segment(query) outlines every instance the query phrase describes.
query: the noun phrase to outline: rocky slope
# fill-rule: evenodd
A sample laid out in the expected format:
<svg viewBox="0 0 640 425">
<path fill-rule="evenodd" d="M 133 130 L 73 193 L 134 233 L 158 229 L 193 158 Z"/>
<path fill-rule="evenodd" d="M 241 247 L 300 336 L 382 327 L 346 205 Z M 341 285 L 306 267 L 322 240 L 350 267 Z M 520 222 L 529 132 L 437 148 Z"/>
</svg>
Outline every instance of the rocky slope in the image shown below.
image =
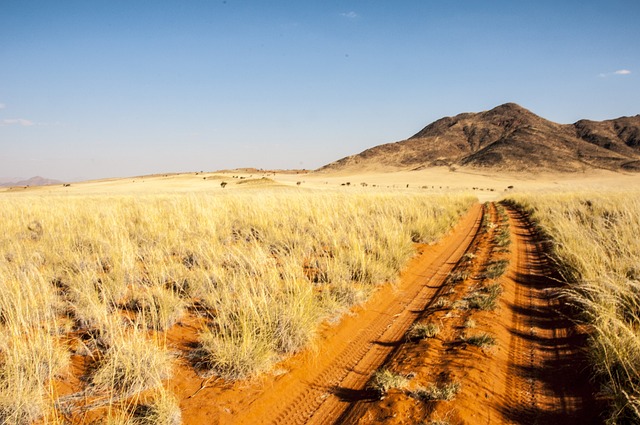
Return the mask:
<svg viewBox="0 0 640 425">
<path fill-rule="evenodd" d="M 535 171 L 539 170 L 571 172 L 596 168 L 614 170 L 640 171 L 640 115 L 598 122 L 581 120 L 573 124 L 558 124 L 545 119 L 514 103 L 506 103 L 486 112 L 460 114 L 453 117 L 445 117 L 430 124 L 408 139 L 399 142 L 380 145 L 324 166 L 320 171 L 361 170 L 372 168 L 395 170 L 412 170 L 435 166 L 462 166 L 514 171 Z"/>
</svg>

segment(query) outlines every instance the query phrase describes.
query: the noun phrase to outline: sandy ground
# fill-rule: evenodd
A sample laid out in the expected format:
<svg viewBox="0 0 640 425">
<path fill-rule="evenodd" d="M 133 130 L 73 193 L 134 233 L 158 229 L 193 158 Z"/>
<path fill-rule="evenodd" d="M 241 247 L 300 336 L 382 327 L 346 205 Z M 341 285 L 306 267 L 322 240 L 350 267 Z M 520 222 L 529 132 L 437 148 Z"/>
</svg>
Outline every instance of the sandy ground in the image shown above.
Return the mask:
<svg viewBox="0 0 640 425">
<path fill-rule="evenodd" d="M 418 190 L 426 192 L 473 192 L 481 202 L 497 200 L 508 193 L 521 192 L 593 190 L 609 191 L 640 187 L 640 174 L 625 174 L 599 170 L 584 173 L 562 174 L 540 173 L 536 174 L 492 173 L 477 170 L 459 169 L 453 172 L 445 167 L 436 167 L 427 170 L 395 172 L 391 173 L 373 170 L 362 174 L 309 172 L 305 173 L 242 172 L 238 171 L 171 174 L 162 174 L 125 178 L 106 179 L 43 187 L 32 187 L 0 188 L 0 194 L 20 193 L 98 195 L 108 195 L 175 192 L 198 192 L 225 193 L 233 190 L 262 188 L 277 186 L 304 189 L 376 190 L 380 188 L 390 190 Z M 223 181 L 227 183 L 225 187 L 220 186 Z"/>
<path fill-rule="evenodd" d="M 338 419 L 326 423 L 366 425 L 380 423 L 401 425 L 443 422 L 452 425 L 477 424 L 601 424 L 601 407 L 594 398 L 595 391 L 584 372 L 582 353 L 584 340 L 563 311 L 558 299 L 551 295 L 560 283 L 549 275 L 554 270 L 547 264 L 543 245 L 538 241 L 529 222 L 515 210 L 509 211 L 509 225 L 512 243 L 509 250 L 495 244 L 495 234 L 500 224 L 494 204 L 484 208 L 488 227 L 477 232 L 464 260 L 457 263 L 454 272 L 466 270 L 469 276 L 461 282 L 445 281 L 417 320 L 437 323 L 441 330 L 435 338 L 416 341 L 399 339 L 384 364 L 385 368 L 411 378 L 405 388 L 391 390 L 381 398 L 364 391 L 352 391 L 349 405 Z M 456 307 L 466 295 L 487 283 L 499 282 L 504 290 L 495 309 L 485 311 Z M 460 384 L 460 392 L 451 400 L 422 399 L 416 389 L 455 381 Z M 462 335 L 484 334 L 494 336 L 495 346 L 481 348 L 465 343 Z M 505 274 L 496 280 L 488 279 L 484 274 L 491 263 L 508 258 L 509 266 Z M 437 299 L 446 299 L 451 303 L 439 308 Z M 473 328 L 467 326 L 471 319 L 474 323 Z"/>
</svg>

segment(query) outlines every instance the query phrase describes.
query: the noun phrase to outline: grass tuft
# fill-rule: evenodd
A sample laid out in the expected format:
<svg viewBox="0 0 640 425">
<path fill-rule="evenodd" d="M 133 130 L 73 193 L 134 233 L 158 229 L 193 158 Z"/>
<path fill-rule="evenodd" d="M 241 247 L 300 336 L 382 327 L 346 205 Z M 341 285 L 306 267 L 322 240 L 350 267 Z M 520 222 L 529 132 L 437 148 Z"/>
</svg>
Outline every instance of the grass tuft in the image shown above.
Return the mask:
<svg viewBox="0 0 640 425">
<path fill-rule="evenodd" d="M 182 422 L 182 416 L 178 401 L 175 396 L 169 393 L 165 390 L 161 390 L 150 400 L 145 403 L 138 406 L 135 410 L 133 416 L 133 425 L 180 425 Z"/>
<path fill-rule="evenodd" d="M 440 331 L 440 327 L 436 324 L 431 322 L 415 322 L 410 328 L 407 333 L 407 339 L 412 340 L 421 340 L 427 338 L 433 338 L 438 335 Z"/>
<path fill-rule="evenodd" d="M 496 338 L 486 333 L 473 334 L 475 335 L 465 336 L 461 337 L 461 340 L 466 343 L 472 345 L 482 348 L 487 348 L 495 346 L 497 343 Z"/>
<path fill-rule="evenodd" d="M 502 285 L 496 283 L 479 289 L 466 296 L 465 299 L 468 303 L 469 308 L 488 311 L 494 310 L 497 306 L 497 302 L 503 291 Z"/>
<path fill-rule="evenodd" d="M 505 273 L 507 269 L 509 264 L 509 260 L 503 259 L 492 262 L 488 265 L 487 269 L 484 274 L 485 277 L 491 279 L 495 279 L 501 276 Z"/>
<path fill-rule="evenodd" d="M 411 392 L 411 395 L 416 398 L 425 401 L 453 401 L 462 388 L 460 383 L 456 381 L 453 382 L 450 382 L 438 384 L 439 385 L 432 384 L 426 387 L 421 387 L 416 389 Z"/>
<path fill-rule="evenodd" d="M 377 391 L 380 395 L 384 395 L 391 389 L 401 389 L 405 388 L 409 381 L 406 376 L 393 372 L 387 369 L 380 369 L 374 373 L 367 384 L 367 388 Z"/>
<path fill-rule="evenodd" d="M 171 375 L 172 358 L 166 350 L 146 338 L 142 331 L 134 330 L 128 332 L 116 330 L 110 346 L 106 351 L 104 355 L 98 362 L 97 368 L 91 377 L 92 389 L 97 393 L 106 393 L 115 399 L 127 397 L 148 389 L 155 389 L 161 387 L 162 381 L 168 379 Z"/>
</svg>

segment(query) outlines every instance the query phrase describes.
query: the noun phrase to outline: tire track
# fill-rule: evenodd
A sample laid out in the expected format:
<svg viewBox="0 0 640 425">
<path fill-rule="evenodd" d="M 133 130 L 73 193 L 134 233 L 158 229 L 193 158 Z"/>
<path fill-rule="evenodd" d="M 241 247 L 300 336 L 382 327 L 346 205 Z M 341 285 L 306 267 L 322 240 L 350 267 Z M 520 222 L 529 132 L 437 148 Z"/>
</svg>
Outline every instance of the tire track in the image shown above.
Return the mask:
<svg viewBox="0 0 640 425">
<path fill-rule="evenodd" d="M 430 304 L 420 312 L 419 321 L 437 317 L 441 325 L 439 342 L 434 341 L 431 350 L 416 355 L 416 342 L 407 342 L 402 334 L 402 343 L 389 354 L 381 366 L 396 371 L 407 362 L 413 366 L 403 369 L 406 374 L 407 369 L 412 371 L 419 370 L 424 364 L 428 364 L 431 376 L 445 376 L 458 375 L 460 371 L 451 371 L 451 357 L 457 357 L 458 353 L 453 339 L 465 322 L 471 313 L 468 309 L 446 319 L 442 319 L 448 309 L 432 309 Z M 460 300 L 467 294 L 468 288 L 480 284 L 485 280 L 484 273 L 493 256 L 492 243 L 497 227 L 498 219 L 495 204 L 487 203 L 483 208 L 483 216 L 482 225 L 465 251 L 473 255 L 457 263 L 448 273 L 439 291 L 445 293 L 450 301 Z M 383 422 L 380 406 L 384 401 L 365 399 L 354 402 L 335 422 L 318 422 L 323 423 L 350 424 L 373 423 Z M 428 419 L 422 415 L 432 413 L 432 409 L 425 409 L 422 414 L 397 412 L 399 417 L 411 417 L 412 421 L 399 423 L 428 423 Z M 467 277 L 460 281 L 458 278 L 450 279 L 462 271 Z M 439 298 L 439 294 L 431 300 L 431 304 Z M 420 359 L 417 363 L 411 359 Z"/>
<path fill-rule="evenodd" d="M 475 227 L 471 238 L 468 243 L 460 246 L 456 254 L 449 259 L 456 258 L 456 261 L 446 261 L 433 278 L 440 283 L 435 292 L 430 287 L 424 286 L 419 294 L 403 312 L 402 316 L 398 318 L 397 326 L 390 326 L 380 339 L 380 343 L 367 352 L 356 368 L 350 373 L 342 383 L 342 387 L 352 390 L 363 389 L 366 385 L 373 371 L 379 369 L 382 365 L 393 362 L 393 357 L 405 340 L 404 337 L 410 326 L 423 316 L 449 287 L 448 280 L 451 272 L 459 266 L 463 255 L 476 243 L 480 232 L 480 224 L 485 216 L 492 214 L 491 208 L 487 209 L 483 207 L 480 221 Z M 310 424 L 351 423 L 353 419 L 359 417 L 364 409 L 365 402 L 361 400 L 347 400 L 349 404 L 328 403 L 320 407 Z"/>
<path fill-rule="evenodd" d="M 310 423 L 370 424 L 385 422 L 396 424 L 416 424 L 445 419 L 452 424 L 482 423 L 493 424 L 551 425 L 558 424 L 602 424 L 592 387 L 580 369 L 581 338 L 570 321 L 556 290 L 563 284 L 552 275 L 553 269 L 548 262 L 544 244 L 539 241 L 532 225 L 518 211 L 507 209 L 511 241 L 510 250 L 501 249 L 497 238 L 500 221 L 495 205 L 490 203 L 485 213 L 489 229 L 472 245 L 471 252 L 476 254 L 471 264 L 471 276 L 455 288 L 469 293 L 488 280 L 486 272 L 495 262 L 509 258 L 509 266 L 505 274 L 498 279 L 504 290 L 497 309 L 489 311 L 459 309 L 445 321 L 441 331 L 442 338 L 427 344 L 402 344 L 384 364 L 388 369 L 405 374 L 409 371 L 420 371 L 412 380 L 411 388 L 424 385 L 443 375 L 460 383 L 462 390 L 454 401 L 416 401 L 410 390 L 390 392 L 384 400 L 360 400 L 336 421 L 332 419 Z M 461 344 L 460 334 L 465 332 L 463 321 L 472 315 L 478 327 L 470 333 L 486 332 L 495 337 L 497 346 L 487 352 Z M 426 312 L 433 318 L 442 312 Z"/>
<path fill-rule="evenodd" d="M 562 302 L 556 291 L 563 284 L 552 276 L 553 270 L 548 261 L 543 244 L 538 239 L 531 223 L 519 211 L 507 208 L 514 237 L 515 266 L 511 272 L 515 287 L 515 298 L 511 312 L 511 340 L 509 346 L 509 371 L 507 381 L 507 400 L 511 400 L 512 406 L 502 406 L 505 419 L 522 424 L 601 424 L 591 385 L 580 369 L 581 359 L 581 336 L 574 331 L 574 326 L 562 309 Z"/>
</svg>

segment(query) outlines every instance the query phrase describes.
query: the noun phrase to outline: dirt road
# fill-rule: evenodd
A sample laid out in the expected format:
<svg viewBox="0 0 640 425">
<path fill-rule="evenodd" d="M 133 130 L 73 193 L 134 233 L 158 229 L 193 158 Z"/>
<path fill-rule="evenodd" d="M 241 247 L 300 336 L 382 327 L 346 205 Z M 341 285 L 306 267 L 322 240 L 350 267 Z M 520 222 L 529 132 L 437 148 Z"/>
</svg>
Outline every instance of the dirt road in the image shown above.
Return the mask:
<svg viewBox="0 0 640 425">
<path fill-rule="evenodd" d="M 525 217 L 517 211 L 501 208 L 501 215 L 497 212 L 495 204 L 488 204 L 484 227 L 469 248 L 468 255 L 473 261 L 457 266 L 467 270 L 468 278 L 448 290 L 451 308 L 440 311 L 426 311 L 421 319 L 440 323 L 442 329 L 438 338 L 428 342 L 406 343 L 397 349 L 383 367 L 413 378 L 408 388 L 389 392 L 383 400 L 359 400 L 353 403 L 336 423 L 353 424 L 388 423 L 395 424 L 444 423 L 451 424 L 601 424 L 600 407 L 594 399 L 594 391 L 585 374 L 585 363 L 581 356 L 586 337 L 570 321 L 557 293 L 561 285 L 547 259 L 544 246 Z M 417 389 L 443 382 L 459 383 L 461 390 L 453 400 L 425 400 L 416 397 Z M 475 309 L 464 302 L 483 289 L 498 284 L 504 289 L 494 309 Z M 468 342 L 471 335 L 488 335 L 494 342 L 484 347 L 477 347 Z M 493 277 L 491 266 L 508 260 L 509 266 L 501 276 Z M 510 243 L 500 240 L 501 229 L 509 229 Z"/>
<path fill-rule="evenodd" d="M 514 241 L 513 262 L 508 281 L 515 288 L 509 328 L 511 336 L 509 345 L 507 399 L 512 402 L 498 407 L 507 423 L 538 424 L 600 424 L 598 405 L 593 396 L 594 391 L 585 374 L 586 363 L 583 359 L 581 347 L 584 347 L 586 335 L 579 332 L 569 318 L 570 312 L 562 305 L 558 290 L 563 286 L 545 254 L 544 244 L 537 237 L 526 217 L 514 210 L 508 210 Z"/>
<path fill-rule="evenodd" d="M 520 213 L 490 204 L 475 206 L 448 237 L 434 246 L 421 246 L 419 254 L 404 272 L 398 285 L 383 287 L 364 305 L 337 325 L 323 328 L 315 349 L 295 356 L 281 365 L 282 374 L 247 383 L 233 384 L 229 387 L 183 388 L 183 394 L 197 394 L 182 403 L 184 423 L 282 424 L 381 423 L 409 424 L 443 420 L 450 424 L 601 424 L 591 386 L 582 374 L 580 350 L 585 340 L 568 319 L 556 294 L 559 285 L 531 226 Z M 365 387 L 372 373 L 382 367 L 410 377 L 408 387 L 391 391 L 382 398 Z M 419 388 L 441 382 L 455 382 L 462 388 L 453 401 L 429 400 L 416 396 Z M 428 341 L 409 341 L 404 335 L 415 321 L 437 321 L 442 329 L 438 337 Z M 503 290 L 492 308 L 476 309 L 470 302 L 472 296 L 497 285 Z M 479 347 L 469 343 L 471 335 L 487 334 L 493 341 L 490 346 Z M 493 269 L 500 264 L 508 266 L 496 277 Z"/>
</svg>

